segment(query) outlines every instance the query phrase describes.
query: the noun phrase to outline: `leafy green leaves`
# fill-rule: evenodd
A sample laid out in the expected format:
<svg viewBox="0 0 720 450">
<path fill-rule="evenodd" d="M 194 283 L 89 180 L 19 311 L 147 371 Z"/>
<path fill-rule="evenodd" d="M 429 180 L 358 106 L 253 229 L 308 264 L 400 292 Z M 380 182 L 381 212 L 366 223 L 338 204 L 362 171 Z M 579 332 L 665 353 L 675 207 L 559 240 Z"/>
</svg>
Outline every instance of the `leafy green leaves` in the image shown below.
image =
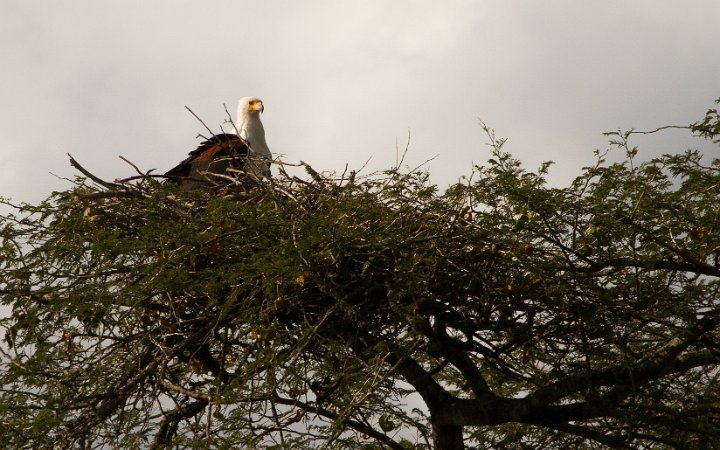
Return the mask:
<svg viewBox="0 0 720 450">
<path fill-rule="evenodd" d="M 0 421 L 29 433 L 2 440 L 6 446 L 41 445 L 265 447 L 420 448 L 433 440 L 433 421 L 440 417 L 454 429 L 464 425 L 467 441 L 481 448 L 507 447 L 519 442 L 576 447 L 589 438 L 610 446 L 678 443 L 697 448 L 718 442 L 717 387 L 717 296 L 720 289 L 720 171 L 695 151 L 638 162 L 643 153 L 627 145 L 628 132 L 614 137 L 628 159 L 608 164 L 603 153 L 566 188 L 547 186 L 548 162 L 532 173 L 502 149 L 504 141 L 491 136 L 492 160 L 442 193 L 424 171 L 393 169 L 363 178 L 336 181 L 313 172 L 310 182 L 283 175 L 264 185 L 187 193 L 149 178 L 92 188 L 79 178 L 76 187 L 2 218 L 0 253 L 0 294 L 13 314 L 1 320 L 5 330 Z M 712 132 L 713 114 L 696 132 Z"/>
</svg>

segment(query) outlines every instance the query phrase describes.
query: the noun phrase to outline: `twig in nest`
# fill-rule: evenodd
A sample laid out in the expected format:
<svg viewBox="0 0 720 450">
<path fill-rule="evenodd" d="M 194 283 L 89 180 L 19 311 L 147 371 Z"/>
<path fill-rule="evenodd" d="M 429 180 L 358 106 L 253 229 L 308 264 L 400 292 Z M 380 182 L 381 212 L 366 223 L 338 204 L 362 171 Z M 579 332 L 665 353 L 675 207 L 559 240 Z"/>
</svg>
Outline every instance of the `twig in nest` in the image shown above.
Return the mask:
<svg viewBox="0 0 720 450">
<path fill-rule="evenodd" d="M 188 106 L 185 106 L 186 109 L 201 123 L 210 134 L 212 136 L 216 135 L 215 134 L 204 122 L 204 121 L 197 116 Z"/>
<path fill-rule="evenodd" d="M 67 154 L 70 159 L 70 164 L 84 175 L 96 183 L 106 188 L 111 189 L 119 189 L 123 187 L 122 185 L 105 181 L 94 175 L 87 170 L 83 167 L 73 158 L 71 154 L 67 153 Z"/>
<path fill-rule="evenodd" d="M 91 200 L 111 198 L 140 198 L 144 197 L 139 193 L 134 191 L 129 191 L 103 191 L 85 194 L 75 194 L 78 198 Z"/>
<path fill-rule="evenodd" d="M 142 177 L 146 177 L 150 176 L 150 173 L 156 169 L 151 169 L 144 173 L 133 163 L 124 157 L 120 155 L 119 158 L 134 168 L 135 171 Z"/>
<path fill-rule="evenodd" d="M 228 109 L 227 105 L 224 102 L 223 105 L 225 111 L 227 115 L 227 119 L 225 121 L 226 123 L 230 123 L 233 128 L 235 132 L 235 134 L 240 135 L 240 130 L 237 129 L 237 125 L 236 124 L 233 120 L 232 116 Z"/>
<path fill-rule="evenodd" d="M 147 173 L 149 174 L 144 174 L 133 176 L 128 177 L 120 179 L 115 179 L 119 183 L 125 183 L 139 179 L 142 180 L 153 178 L 154 179 L 160 179 L 165 180 L 169 179 L 174 180 L 182 179 L 183 180 L 187 179 L 187 177 L 181 177 L 169 176 L 162 174 L 153 174 Z"/>
<path fill-rule="evenodd" d="M 300 163 L 304 168 L 307 173 L 311 176 L 316 183 L 324 187 L 327 184 L 325 179 L 316 171 L 308 164 L 302 161 L 300 161 Z"/>
</svg>

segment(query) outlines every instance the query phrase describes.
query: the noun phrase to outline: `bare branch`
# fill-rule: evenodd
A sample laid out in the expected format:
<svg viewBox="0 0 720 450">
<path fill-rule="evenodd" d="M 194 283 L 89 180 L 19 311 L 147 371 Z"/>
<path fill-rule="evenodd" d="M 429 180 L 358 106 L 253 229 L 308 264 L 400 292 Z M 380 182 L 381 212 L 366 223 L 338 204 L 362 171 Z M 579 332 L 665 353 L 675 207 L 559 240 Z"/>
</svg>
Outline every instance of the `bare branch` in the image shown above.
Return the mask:
<svg viewBox="0 0 720 450">
<path fill-rule="evenodd" d="M 199 118 L 200 117 L 193 112 L 188 106 L 185 106 L 186 109 L 201 123 L 210 134 L 210 136 L 213 136 L 215 133 L 205 124 L 203 120 Z"/>
<path fill-rule="evenodd" d="M 89 178 L 96 183 L 106 188 L 111 189 L 120 189 L 124 187 L 122 185 L 105 181 L 94 175 L 87 170 L 83 167 L 73 158 L 71 154 L 67 153 L 67 154 L 70 159 L 71 166 L 72 166 L 78 170 L 84 175 Z"/>
</svg>

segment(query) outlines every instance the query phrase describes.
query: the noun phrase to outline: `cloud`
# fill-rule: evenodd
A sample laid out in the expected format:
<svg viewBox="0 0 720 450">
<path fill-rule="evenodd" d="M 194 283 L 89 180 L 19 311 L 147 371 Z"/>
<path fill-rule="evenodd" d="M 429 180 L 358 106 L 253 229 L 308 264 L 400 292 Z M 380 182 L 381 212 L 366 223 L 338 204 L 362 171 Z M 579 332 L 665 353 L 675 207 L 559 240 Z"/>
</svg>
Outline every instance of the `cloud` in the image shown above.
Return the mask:
<svg viewBox="0 0 720 450">
<path fill-rule="evenodd" d="M 64 153 L 70 152 L 100 175 L 111 178 L 132 172 L 116 155 L 121 154 L 145 168 L 168 169 L 194 147 L 203 128 L 183 107 L 188 105 L 216 131 L 226 118 L 223 103 L 234 113 L 236 100 L 245 95 L 259 95 L 268 106 L 264 118 L 271 148 L 293 160 L 303 159 L 320 169 L 342 170 L 347 162 L 354 169 L 371 157 L 371 169 L 385 168 L 395 161 L 396 142 L 403 149 L 409 128 L 411 137 L 410 163 L 418 163 L 439 154 L 429 165 L 435 181 L 446 185 L 489 156 L 478 122 L 480 117 L 510 139 L 507 147 L 534 168 L 546 158 L 559 161 L 556 177 L 564 181 L 592 159 L 592 150 L 606 142 L 601 132 L 623 127 L 651 127 L 674 123 L 685 124 L 700 117 L 718 94 L 720 55 L 706 49 L 720 38 L 715 18 L 720 17 L 720 3 L 696 1 L 679 5 L 639 2 L 470 2 L 464 1 L 268 2 L 110 1 L 68 1 L 11 2 L 0 19 L 0 49 L 5 67 L 0 75 L 0 150 L 6 162 L 0 192 L 25 200 L 36 200 L 66 185 L 48 174 L 73 175 Z M 682 149 L 687 143 L 674 135 L 661 147 Z"/>
</svg>

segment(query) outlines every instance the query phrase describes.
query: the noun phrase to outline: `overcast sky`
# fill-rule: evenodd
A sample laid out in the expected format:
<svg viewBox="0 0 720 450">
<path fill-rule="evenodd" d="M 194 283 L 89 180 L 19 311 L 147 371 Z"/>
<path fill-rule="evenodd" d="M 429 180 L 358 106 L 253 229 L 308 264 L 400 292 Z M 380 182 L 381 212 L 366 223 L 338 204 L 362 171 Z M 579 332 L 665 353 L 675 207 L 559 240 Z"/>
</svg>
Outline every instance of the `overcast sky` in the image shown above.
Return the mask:
<svg viewBox="0 0 720 450">
<path fill-rule="evenodd" d="M 445 186 L 488 159 L 487 141 L 478 123 L 480 118 L 509 140 L 507 148 L 534 169 L 544 160 L 556 160 L 553 179 L 564 183 L 592 159 L 593 149 L 607 147 L 603 131 L 688 124 L 701 118 L 720 93 L 720 1 L 621 0 L 513 1 L 196 1 L 0 0 L 0 195 L 23 201 L 36 201 L 69 184 L 50 175 L 74 176 L 65 156 L 69 152 L 94 173 L 110 179 L 133 174 L 117 155 L 123 155 L 144 169 L 169 170 L 197 145 L 203 126 L 184 109 L 190 107 L 217 132 L 225 119 L 224 103 L 234 115 L 238 98 L 250 95 L 262 98 L 267 106 L 263 117 L 270 149 L 292 161 L 303 160 L 324 171 L 358 168 L 371 157 L 370 169 L 386 168 L 395 162 L 397 146 L 404 148 L 409 129 L 411 165 L 436 156 L 429 166 L 434 181 Z M 641 155 L 680 151 L 706 144 L 675 131 L 641 140 Z"/>
</svg>

